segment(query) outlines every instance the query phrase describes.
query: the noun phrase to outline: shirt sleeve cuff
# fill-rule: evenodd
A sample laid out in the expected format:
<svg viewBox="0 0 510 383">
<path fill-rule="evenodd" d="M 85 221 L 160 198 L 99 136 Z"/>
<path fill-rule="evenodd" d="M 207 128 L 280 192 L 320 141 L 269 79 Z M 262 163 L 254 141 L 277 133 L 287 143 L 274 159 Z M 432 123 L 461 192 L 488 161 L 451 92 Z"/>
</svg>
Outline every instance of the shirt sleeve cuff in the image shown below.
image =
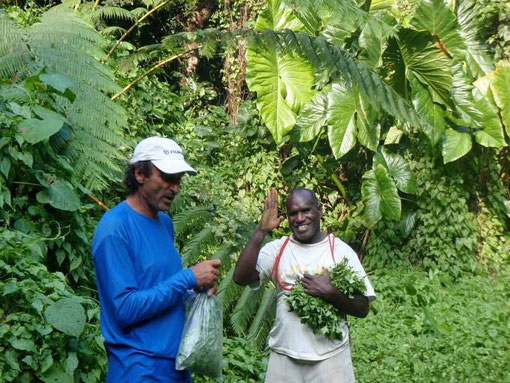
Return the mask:
<svg viewBox="0 0 510 383">
<path fill-rule="evenodd" d="M 188 289 L 192 289 L 193 288 L 197 285 L 197 281 L 195 276 L 191 268 L 188 268 L 183 270 L 183 274 L 185 279 L 188 284 Z"/>
</svg>

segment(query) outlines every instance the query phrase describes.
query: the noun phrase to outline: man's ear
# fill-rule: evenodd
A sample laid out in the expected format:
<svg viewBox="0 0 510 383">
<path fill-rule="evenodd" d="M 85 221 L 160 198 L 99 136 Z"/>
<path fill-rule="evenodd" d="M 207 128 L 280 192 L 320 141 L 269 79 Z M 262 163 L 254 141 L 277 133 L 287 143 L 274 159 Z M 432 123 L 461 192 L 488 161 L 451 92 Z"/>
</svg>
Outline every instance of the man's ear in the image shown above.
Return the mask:
<svg viewBox="0 0 510 383">
<path fill-rule="evenodd" d="M 137 179 L 138 184 L 143 184 L 145 181 L 147 177 L 141 172 L 139 168 L 135 168 L 134 173 L 136 181 Z"/>
<path fill-rule="evenodd" d="M 320 205 L 318 206 L 319 218 L 321 219 L 323 218 L 322 205 Z"/>
</svg>

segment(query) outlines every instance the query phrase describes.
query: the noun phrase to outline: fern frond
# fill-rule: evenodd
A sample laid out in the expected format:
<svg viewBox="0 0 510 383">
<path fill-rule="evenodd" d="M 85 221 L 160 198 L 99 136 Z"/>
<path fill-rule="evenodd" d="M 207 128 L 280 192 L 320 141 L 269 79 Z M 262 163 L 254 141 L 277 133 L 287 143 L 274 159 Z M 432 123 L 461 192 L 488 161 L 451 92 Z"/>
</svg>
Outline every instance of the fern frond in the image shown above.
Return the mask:
<svg viewBox="0 0 510 383">
<path fill-rule="evenodd" d="M 103 7 L 95 10 L 91 15 L 92 20 L 96 21 L 100 19 L 106 20 L 109 19 L 114 19 L 134 21 L 137 19 L 129 10 L 119 7 L 115 7 L 111 6 L 112 7 Z"/>
<path fill-rule="evenodd" d="M 113 36 L 118 34 L 120 35 L 126 32 L 126 29 L 118 26 L 109 26 L 99 31 L 102 35 Z"/>
<path fill-rule="evenodd" d="M 42 63 L 39 67 L 46 66 L 51 71 L 68 75 L 71 79 L 76 78 L 85 80 L 93 86 L 101 90 L 112 93 L 121 89 L 114 81 L 110 70 L 90 56 L 89 56 L 82 51 L 66 44 L 57 45 L 49 41 L 40 41 L 35 41 L 31 46 L 35 55 Z"/>
<path fill-rule="evenodd" d="M 251 323 L 248 332 L 247 339 L 253 342 L 257 348 L 261 349 L 264 346 L 275 316 L 277 300 L 277 296 L 276 289 L 266 285 L 265 291 L 255 317 Z"/>
<path fill-rule="evenodd" d="M 212 259 L 219 259 L 222 263 L 222 265 L 228 265 L 231 263 L 233 250 L 229 244 L 223 243 L 216 251 L 212 256 Z"/>
<path fill-rule="evenodd" d="M 136 18 L 134 19 L 139 19 L 143 16 L 148 12 L 148 9 L 142 7 L 138 7 L 130 11 L 130 13 Z"/>
<path fill-rule="evenodd" d="M 119 156 L 117 147 L 123 142 L 121 134 L 126 124 L 127 118 L 125 110 L 119 105 L 114 103 L 104 92 L 117 92 L 121 88 L 115 83 L 112 71 L 97 60 L 106 57 L 102 48 L 106 41 L 88 22 L 78 17 L 77 13 L 62 7 L 54 7 L 42 15 L 39 22 L 32 25 L 26 32 L 0 14 L 0 73 L 1 77 L 10 75 L 21 68 L 26 68 L 27 75 L 36 74 L 43 70 L 49 73 L 58 73 L 66 76 L 72 84 L 69 89 L 77 96 L 72 103 L 67 98 L 55 96 L 56 108 L 65 112 L 69 126 L 53 136 L 50 141 L 54 150 L 66 157 L 75 170 L 74 176 L 77 181 L 85 183 L 89 189 L 106 186 L 110 173 L 119 171 L 117 161 Z M 64 138 L 64 132 L 71 133 Z"/>
<path fill-rule="evenodd" d="M 63 30 L 60 26 L 54 29 L 45 25 L 39 24 L 35 24 L 30 31 L 30 38 L 32 43 L 39 41 L 52 41 L 53 44 L 61 44 L 65 47 L 74 49 L 78 49 L 91 55 L 100 60 L 104 59 L 106 56 L 103 50 L 97 44 L 97 42 L 84 39 L 79 35 L 67 30 Z"/>
<path fill-rule="evenodd" d="M 37 23 L 31 26 L 31 30 L 36 30 L 41 31 L 52 30 L 72 33 L 87 41 L 93 42 L 99 45 L 105 45 L 107 42 L 101 35 L 97 33 L 91 24 L 79 17 L 73 12 L 52 8 L 41 16 L 40 23 Z"/>
<path fill-rule="evenodd" d="M 230 323 L 234 332 L 238 336 L 245 336 L 252 317 L 254 316 L 262 298 L 264 290 L 260 289 L 254 290 L 249 287 L 245 287 L 236 305 L 230 318 Z"/>
<path fill-rule="evenodd" d="M 184 266 L 186 267 L 189 265 L 196 263 L 200 255 L 201 250 L 214 241 L 214 234 L 211 227 L 207 227 L 202 229 L 198 234 L 194 235 L 192 239 L 187 243 L 185 249 L 182 254 L 182 261 Z"/>
<path fill-rule="evenodd" d="M 0 12 L 0 77 L 5 78 L 10 76 L 22 68 L 29 61 L 30 53 L 28 47 L 25 42 L 26 37 L 26 33 L 4 15 Z"/>
<path fill-rule="evenodd" d="M 204 207 L 196 207 L 187 209 L 176 215 L 172 219 L 174 227 L 175 236 L 177 237 L 184 233 L 185 231 L 191 223 L 203 222 L 211 218 L 211 213 L 209 209 Z"/>
<path fill-rule="evenodd" d="M 218 291 L 217 295 L 222 305 L 224 316 L 225 317 L 227 312 L 231 309 L 232 305 L 239 296 L 242 288 L 233 281 L 233 274 L 236 266 L 233 266 L 221 281 L 218 287 Z"/>
</svg>

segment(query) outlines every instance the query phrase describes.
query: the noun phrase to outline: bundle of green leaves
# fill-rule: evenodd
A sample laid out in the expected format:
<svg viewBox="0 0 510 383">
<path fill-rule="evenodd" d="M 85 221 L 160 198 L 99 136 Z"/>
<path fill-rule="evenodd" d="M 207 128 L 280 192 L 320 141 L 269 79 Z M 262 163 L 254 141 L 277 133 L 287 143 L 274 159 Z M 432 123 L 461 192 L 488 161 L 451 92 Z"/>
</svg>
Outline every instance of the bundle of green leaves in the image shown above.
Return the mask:
<svg viewBox="0 0 510 383">
<path fill-rule="evenodd" d="M 337 339 L 342 340 L 343 336 L 341 329 L 339 325 L 345 314 L 329 303 L 320 298 L 309 295 L 305 292 L 302 284 L 298 282 L 286 297 L 286 301 L 291 311 L 294 311 L 300 318 L 302 323 L 307 325 L 317 334 L 322 334 L 331 339 Z M 354 271 L 348 266 L 346 257 L 328 272 L 331 283 L 336 289 L 351 299 L 355 293 L 365 292 L 366 288 L 363 279 Z"/>
</svg>

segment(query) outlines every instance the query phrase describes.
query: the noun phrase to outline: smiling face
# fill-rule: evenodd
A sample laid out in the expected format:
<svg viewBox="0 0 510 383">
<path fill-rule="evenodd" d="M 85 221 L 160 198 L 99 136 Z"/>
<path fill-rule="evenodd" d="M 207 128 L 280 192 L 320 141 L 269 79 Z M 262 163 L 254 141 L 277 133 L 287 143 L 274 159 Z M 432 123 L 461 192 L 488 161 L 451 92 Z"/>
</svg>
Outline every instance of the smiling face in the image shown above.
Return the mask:
<svg viewBox="0 0 510 383">
<path fill-rule="evenodd" d="M 298 189 L 290 194 L 287 200 L 287 215 L 290 228 L 293 233 L 296 240 L 302 243 L 307 243 L 307 244 L 320 242 L 324 237 L 325 234 L 320 232 L 320 220 L 322 216 L 322 213 L 314 194 L 308 190 Z"/>
<path fill-rule="evenodd" d="M 155 167 L 153 165 L 151 173 L 148 177 L 139 173 L 134 173 L 139 183 L 139 187 L 137 191 L 139 195 L 143 211 L 142 213 L 149 216 L 156 217 L 158 211 L 165 211 L 169 209 L 175 197 L 180 192 L 180 184 L 183 173 L 171 174 L 163 173 Z"/>
</svg>

